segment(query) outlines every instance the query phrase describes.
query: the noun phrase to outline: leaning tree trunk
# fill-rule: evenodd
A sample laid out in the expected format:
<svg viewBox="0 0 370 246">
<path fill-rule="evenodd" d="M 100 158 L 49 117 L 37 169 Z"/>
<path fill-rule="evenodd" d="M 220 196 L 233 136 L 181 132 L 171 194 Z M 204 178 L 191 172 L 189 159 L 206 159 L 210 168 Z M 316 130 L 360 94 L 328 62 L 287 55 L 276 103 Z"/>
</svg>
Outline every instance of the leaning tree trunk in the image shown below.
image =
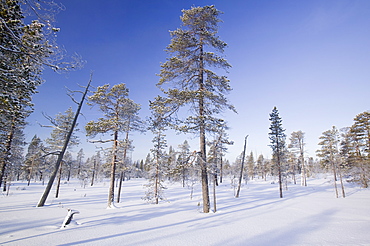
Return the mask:
<svg viewBox="0 0 370 246">
<path fill-rule="evenodd" d="M 53 171 L 50 177 L 49 181 L 43 194 L 38 204 L 37 203 L 37 207 L 43 207 L 45 203 L 48 196 L 51 190 L 52 186 L 57 174 L 62 161 L 67 148 L 69 142 L 77 122 L 78 117 L 80 113 L 82 106 L 86 96 L 92 80 L 92 75 L 91 75 L 87 86 L 82 96 L 80 103 L 78 104 L 78 108 L 76 112 L 75 116 L 70 129 L 65 140 L 63 147 L 61 151 L 58 155 L 58 158 Z"/>
<path fill-rule="evenodd" d="M 58 198 L 59 196 L 60 185 L 61 181 L 62 171 L 62 162 L 59 168 L 59 173 L 57 182 L 56 193 L 55 198 Z"/>
<path fill-rule="evenodd" d="M 239 196 L 242 180 L 243 175 L 244 163 L 246 151 L 246 149 L 248 134 L 245 138 L 243 154 L 242 158 L 241 167 L 239 178 L 238 186 L 237 191 L 235 197 L 238 198 Z"/>
</svg>

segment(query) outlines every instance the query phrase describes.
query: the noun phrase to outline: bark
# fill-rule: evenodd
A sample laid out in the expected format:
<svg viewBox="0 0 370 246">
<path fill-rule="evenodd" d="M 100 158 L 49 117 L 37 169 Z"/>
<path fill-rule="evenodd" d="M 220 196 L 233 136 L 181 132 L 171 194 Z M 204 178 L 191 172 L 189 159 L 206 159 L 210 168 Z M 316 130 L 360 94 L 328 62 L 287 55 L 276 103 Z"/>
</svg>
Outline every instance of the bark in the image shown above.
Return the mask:
<svg viewBox="0 0 370 246">
<path fill-rule="evenodd" d="M 5 175 L 6 166 L 9 161 L 11 154 L 12 140 L 13 142 L 15 127 L 15 119 L 13 119 L 11 124 L 10 131 L 9 131 L 5 145 L 5 150 L 4 157 L 0 163 L 0 187 L 1 187 L 3 179 L 4 179 Z"/>
<path fill-rule="evenodd" d="M 125 141 L 126 145 L 125 143 L 123 158 L 123 164 L 124 168 L 125 168 L 127 153 L 127 148 L 129 134 L 129 128 L 126 132 Z M 118 190 L 117 201 L 118 204 L 120 202 L 120 198 L 121 192 L 122 182 L 124 178 L 124 173 L 125 172 L 121 171 L 120 178 L 119 186 Z M 130 125 L 130 120 L 129 123 Z"/>
<path fill-rule="evenodd" d="M 61 179 L 62 173 L 62 163 L 59 168 L 59 174 L 57 182 L 56 193 L 55 198 L 58 198 L 59 196 L 59 192 Z"/>
<path fill-rule="evenodd" d="M 91 186 L 93 186 L 94 182 L 95 175 L 96 169 L 96 160 L 94 157 L 94 164 L 93 169 L 91 182 Z"/>
<path fill-rule="evenodd" d="M 300 143 L 300 155 L 302 168 L 301 173 L 301 185 L 303 186 L 307 186 L 306 175 L 306 169 L 304 159 L 304 154 L 303 143 L 304 142 Z"/>
<path fill-rule="evenodd" d="M 223 179 L 223 159 L 221 154 L 220 165 L 220 183 L 222 183 Z"/>
<path fill-rule="evenodd" d="M 244 165 L 246 150 L 247 140 L 248 136 L 248 134 L 245 138 L 243 154 L 242 158 L 241 167 L 239 178 L 238 186 L 237 191 L 235 197 L 238 198 L 239 196 L 239 195 L 242 181 Z"/>
<path fill-rule="evenodd" d="M 216 203 L 216 190 L 217 180 L 217 176 L 215 173 L 213 176 L 213 211 L 215 214 L 217 210 Z"/>
<path fill-rule="evenodd" d="M 122 171 L 121 170 L 120 175 L 118 189 L 117 199 L 117 203 L 121 202 L 120 201 L 120 197 L 121 193 L 122 183 L 124 179 L 124 172 Z"/>
<path fill-rule="evenodd" d="M 339 168 L 338 172 L 339 172 L 340 181 L 342 193 L 342 197 L 345 198 L 345 191 L 343 182 L 342 175 L 340 168 Z"/>
<path fill-rule="evenodd" d="M 280 157 L 280 153 L 278 150 L 277 155 L 277 163 L 278 169 L 279 185 L 279 190 L 280 198 L 283 198 L 283 189 L 282 178 L 281 163 Z"/>
<path fill-rule="evenodd" d="M 203 213 L 209 213 L 210 205 L 209 197 L 208 180 L 208 175 L 206 157 L 206 147 L 205 126 L 205 122 L 204 118 L 205 114 L 204 105 L 204 98 L 202 94 L 205 89 L 204 86 L 204 72 L 203 49 L 203 44 L 200 47 L 200 54 L 199 83 L 199 90 L 200 94 L 199 99 L 199 110 L 200 126 L 199 131 L 200 129 L 200 156 L 201 160 L 200 164 L 201 170 L 202 194 L 203 200 Z"/>
<path fill-rule="evenodd" d="M 50 177 L 49 181 L 43 194 L 38 204 L 37 203 L 37 207 L 43 207 L 45 203 L 48 196 L 51 190 L 52 186 L 57 174 L 59 168 L 63 159 L 65 153 L 68 146 L 69 141 L 71 137 L 75 126 L 76 126 L 77 120 L 81 110 L 84 101 L 91 83 L 92 79 L 92 75 L 91 73 L 90 79 L 87 85 L 80 102 L 70 129 L 68 133 L 61 152 L 59 153 L 58 158 L 53 171 Z"/>
<path fill-rule="evenodd" d="M 159 202 L 159 163 L 158 158 L 157 156 L 156 166 L 155 183 L 154 194 L 155 192 L 155 204 L 158 204 Z"/>
<path fill-rule="evenodd" d="M 279 139 L 280 138 L 276 137 L 277 141 L 276 145 L 277 147 L 276 155 L 277 161 L 278 172 L 279 184 L 279 190 L 280 198 L 283 198 L 283 186 L 282 179 L 281 162 L 281 158 L 280 160 L 281 155 L 279 147 Z"/>
<path fill-rule="evenodd" d="M 334 178 L 334 185 L 336 197 L 336 198 L 340 197 L 338 195 L 338 191 L 336 182 L 337 180 L 336 176 L 337 176 L 335 163 L 333 159 L 332 155 L 332 153 L 330 158 L 331 160 L 332 167 Z"/>
<path fill-rule="evenodd" d="M 113 207 L 114 205 L 114 187 L 115 177 L 116 165 L 117 157 L 116 152 L 118 144 L 118 131 L 115 131 L 114 134 L 114 138 L 113 151 L 112 149 L 113 154 L 111 166 L 110 181 L 110 185 L 108 195 L 108 207 Z"/>
</svg>

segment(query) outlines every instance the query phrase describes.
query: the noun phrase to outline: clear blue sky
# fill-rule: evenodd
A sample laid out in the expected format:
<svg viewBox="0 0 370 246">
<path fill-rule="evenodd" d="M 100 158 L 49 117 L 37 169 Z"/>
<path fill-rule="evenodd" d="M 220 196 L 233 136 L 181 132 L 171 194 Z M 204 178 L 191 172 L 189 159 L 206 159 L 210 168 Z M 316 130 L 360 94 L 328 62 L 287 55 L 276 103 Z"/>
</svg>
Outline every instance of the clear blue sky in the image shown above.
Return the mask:
<svg viewBox="0 0 370 246">
<path fill-rule="evenodd" d="M 43 140 L 50 135 L 50 129 L 38 127 L 36 121 L 47 125 L 41 111 L 53 116 L 59 112 L 63 112 L 70 106 L 76 108 L 65 93 L 64 85 L 75 90 L 77 83 L 84 85 L 88 82 L 90 71 L 94 70 L 93 85 L 125 83 L 130 90 L 130 98 L 142 105 L 141 117 L 149 116 L 148 102 L 161 92 L 156 87 L 161 62 L 165 62 L 167 55 L 164 50 L 170 41 L 169 31 L 180 27 L 181 10 L 196 6 L 213 5 L 225 13 L 219 17 L 225 22 L 220 24 L 218 36 L 230 46 L 225 51 L 226 58 L 233 67 L 228 74 L 233 91 L 227 96 L 237 109 L 238 114 L 227 112 L 223 115 L 231 128 L 228 136 L 236 143 L 229 148 L 228 157 L 232 163 L 243 148 L 244 136 L 248 134 L 248 152 L 253 151 L 256 155 L 263 154 L 267 157 L 271 156 L 268 137 L 269 127 L 269 114 L 274 106 L 278 107 L 288 138 L 292 131 L 301 130 L 306 133 L 306 144 L 307 155 L 313 156 L 316 150 L 319 136 L 334 125 L 339 128 L 351 125 L 356 114 L 369 110 L 370 74 L 370 0 L 312 0 L 308 1 L 226 0 L 211 1 L 165 0 L 124 0 L 120 1 L 108 0 L 61 0 L 67 9 L 57 16 L 57 26 L 61 28 L 58 38 L 58 44 L 64 46 L 70 54 L 79 53 L 88 62 L 82 70 L 64 75 L 57 74 L 46 69 L 44 72 L 45 84 L 39 88 L 39 93 L 34 97 L 35 111 L 29 119 L 30 124 L 25 131 L 29 140 L 36 132 Z M 134 132 L 131 136 L 136 147 L 132 156 L 134 160 L 144 158 L 151 147 L 152 134 L 142 135 Z M 190 139 L 192 150 L 198 149 L 197 141 L 194 136 L 175 136 L 169 134 L 169 145 L 176 147 L 186 139 Z M 84 116 L 80 118 L 80 129 L 88 121 L 99 116 L 98 112 L 84 104 L 83 112 Z M 82 139 L 83 145 L 77 148 L 83 147 L 88 156 L 95 148 Z"/>
</svg>

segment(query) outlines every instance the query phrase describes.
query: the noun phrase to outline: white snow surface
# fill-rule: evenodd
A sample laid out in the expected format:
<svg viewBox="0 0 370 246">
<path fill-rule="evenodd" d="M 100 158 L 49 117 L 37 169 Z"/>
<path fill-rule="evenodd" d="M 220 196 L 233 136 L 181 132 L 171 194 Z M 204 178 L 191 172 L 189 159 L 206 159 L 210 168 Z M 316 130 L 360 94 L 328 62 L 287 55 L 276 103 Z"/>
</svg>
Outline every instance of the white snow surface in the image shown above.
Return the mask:
<svg viewBox="0 0 370 246">
<path fill-rule="evenodd" d="M 143 186 L 147 181 L 143 179 L 132 179 L 123 183 L 121 198 L 121 203 L 116 203 L 115 209 L 106 209 L 108 188 L 109 181 L 97 183 L 93 186 L 82 187 L 79 180 L 62 183 L 59 199 L 54 198 L 55 190 L 51 192 L 45 206 L 37 209 L 36 205 L 45 188 L 41 183 L 32 183 L 28 187 L 26 182 L 13 182 L 8 197 L 4 192 L 0 198 L 0 245 L 100 245 L 197 245 L 315 245 L 370 245 L 370 189 L 362 189 L 352 184 L 346 184 L 347 198 L 335 198 L 332 179 L 323 175 L 319 178 L 309 179 L 307 187 L 292 184 L 288 184 L 288 190 L 284 190 L 284 198 L 279 198 L 279 194 L 277 182 L 258 180 L 250 181 L 242 186 L 239 199 L 234 197 L 234 191 L 229 178 L 217 187 L 217 212 L 202 213 L 200 185 L 195 186 L 193 199 L 190 199 L 190 190 L 176 183 L 167 183 L 165 193 L 167 200 L 157 205 L 148 203 L 142 199 L 147 189 Z M 67 213 L 68 208 L 80 211 L 73 218 L 71 224 L 61 229 L 61 225 Z"/>
</svg>

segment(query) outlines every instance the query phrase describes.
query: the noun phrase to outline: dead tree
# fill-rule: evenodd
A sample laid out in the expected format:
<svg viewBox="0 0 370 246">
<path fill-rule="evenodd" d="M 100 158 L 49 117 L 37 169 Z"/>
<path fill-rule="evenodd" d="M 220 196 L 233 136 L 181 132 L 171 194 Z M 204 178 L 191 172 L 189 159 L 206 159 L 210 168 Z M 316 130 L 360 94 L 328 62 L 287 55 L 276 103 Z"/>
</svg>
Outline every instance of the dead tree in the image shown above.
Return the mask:
<svg viewBox="0 0 370 246">
<path fill-rule="evenodd" d="M 81 110 L 84 101 L 89 89 L 92 79 L 92 75 L 91 73 L 90 78 L 90 79 L 88 83 L 82 96 L 81 100 L 78 104 L 78 108 L 75 115 L 74 119 L 72 123 L 69 131 L 66 138 L 62 149 L 58 155 L 58 158 L 53 171 L 50 177 L 49 181 L 43 194 L 38 204 L 37 203 L 37 207 L 43 207 L 45 203 L 48 196 L 51 190 L 54 181 L 56 177 L 63 158 L 68 146 L 69 141 L 71 137 L 75 127 L 77 123 L 77 120 Z"/>
<path fill-rule="evenodd" d="M 238 198 L 239 196 L 242 180 L 243 175 L 244 163 L 246 151 L 246 149 L 248 134 L 245 138 L 244 147 L 243 155 L 242 158 L 240 174 L 239 179 L 238 186 L 236 194 L 236 196 L 234 197 Z"/>
</svg>

